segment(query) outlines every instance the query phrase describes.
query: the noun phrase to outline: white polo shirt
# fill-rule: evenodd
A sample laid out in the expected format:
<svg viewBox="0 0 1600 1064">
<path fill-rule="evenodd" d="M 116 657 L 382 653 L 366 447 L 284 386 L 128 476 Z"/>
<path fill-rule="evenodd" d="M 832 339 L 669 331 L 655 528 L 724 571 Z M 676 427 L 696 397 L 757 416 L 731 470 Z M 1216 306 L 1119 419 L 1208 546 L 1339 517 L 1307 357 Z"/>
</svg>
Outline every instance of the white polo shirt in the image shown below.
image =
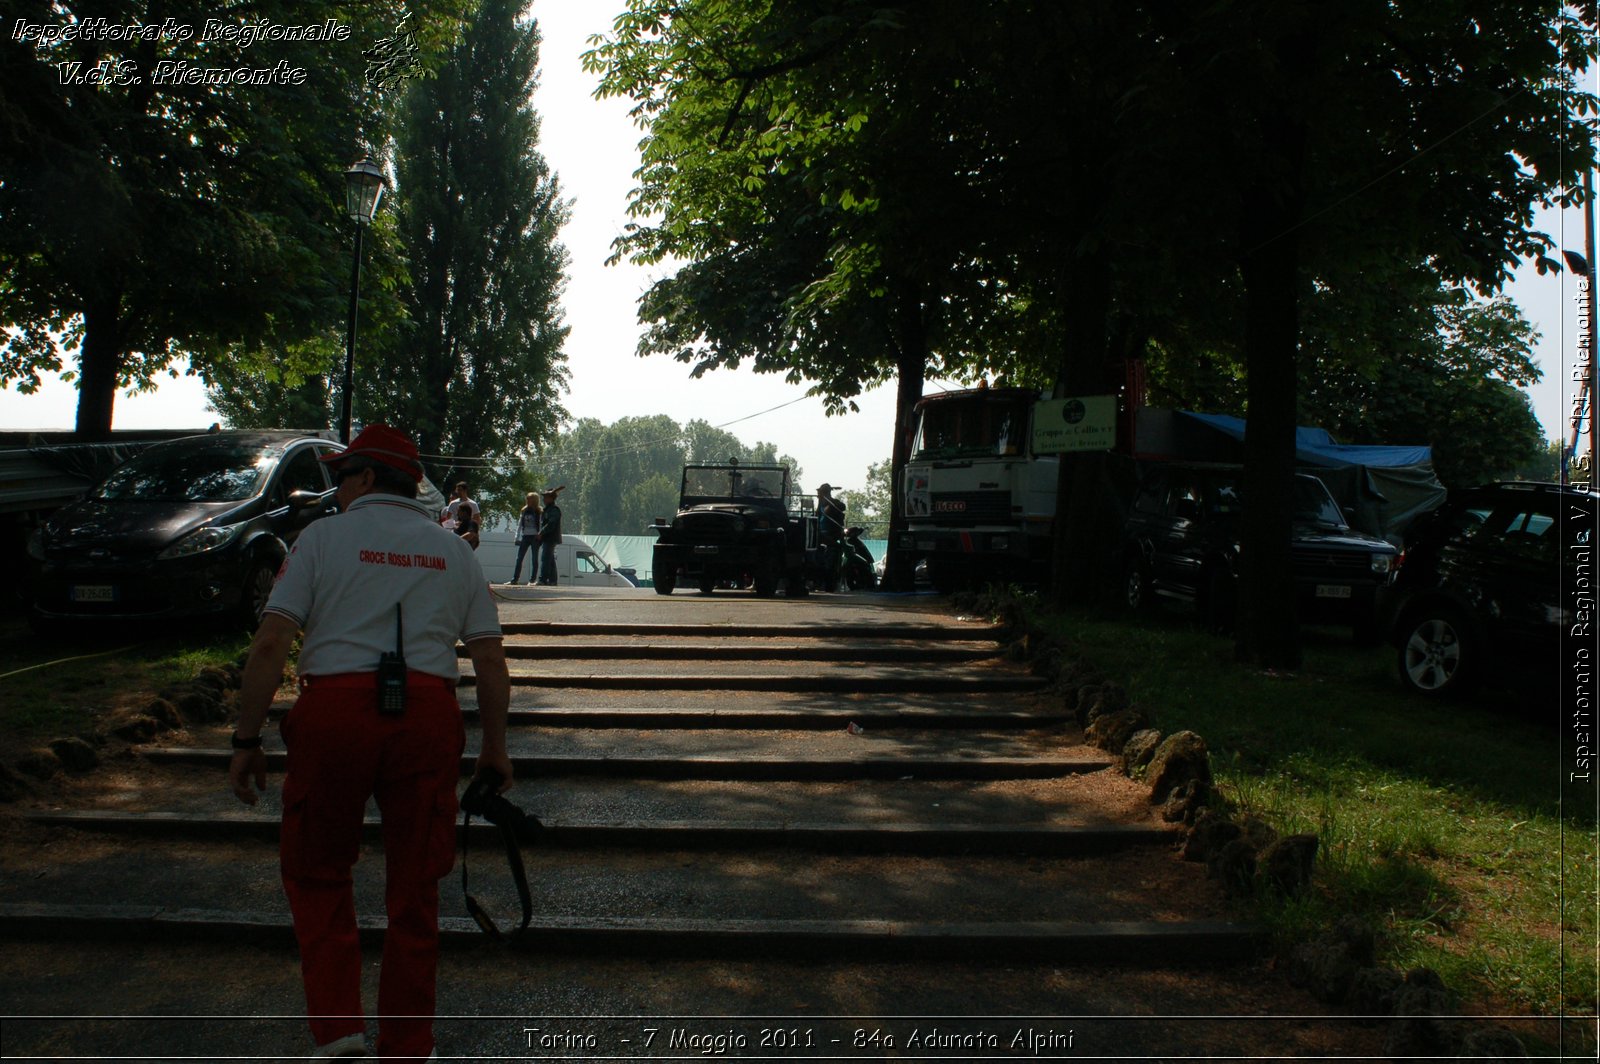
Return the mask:
<svg viewBox="0 0 1600 1064">
<path fill-rule="evenodd" d="M 396 604 L 403 606 L 404 655 L 409 668 L 453 680 L 459 678 L 456 642 L 501 635 L 495 604 L 476 555 L 463 538 L 434 523 L 430 511 L 414 501 L 396 495 L 372 494 L 356 499 L 346 512 L 319 520 L 305 528 L 281 568 L 265 610 L 291 619 L 305 632 L 297 669 L 303 676 L 376 671 L 380 654 L 396 649 Z"/>
</svg>

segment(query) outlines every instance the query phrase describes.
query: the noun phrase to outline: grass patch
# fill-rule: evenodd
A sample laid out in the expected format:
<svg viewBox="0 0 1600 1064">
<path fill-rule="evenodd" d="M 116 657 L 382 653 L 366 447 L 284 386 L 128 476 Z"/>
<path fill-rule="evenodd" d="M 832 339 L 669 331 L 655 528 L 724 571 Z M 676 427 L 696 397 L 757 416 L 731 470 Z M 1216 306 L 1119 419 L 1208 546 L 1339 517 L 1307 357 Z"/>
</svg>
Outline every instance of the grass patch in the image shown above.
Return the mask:
<svg viewBox="0 0 1600 1064">
<path fill-rule="evenodd" d="M 1077 613 L 1039 615 L 1034 623 L 1061 636 L 1071 654 L 1123 684 L 1164 733 L 1190 729 L 1207 739 L 1221 798 L 1239 811 L 1260 815 L 1283 832 L 1313 831 L 1321 837 L 1317 891 L 1296 902 L 1259 898 L 1258 914 L 1285 943 L 1313 936 L 1346 911 L 1362 912 L 1379 929 L 1383 962 L 1395 968 L 1431 967 L 1474 1003 L 1473 1011 L 1593 1015 L 1597 1006 L 1596 827 L 1592 789 L 1561 791 L 1558 708 L 1550 696 L 1539 705 L 1524 691 L 1489 692 L 1474 700 L 1436 704 L 1406 694 L 1395 677 L 1392 649 L 1356 647 L 1343 631 L 1306 629 L 1304 667 L 1290 675 L 1235 664 L 1231 641 L 1203 632 L 1178 613 L 1111 621 Z"/>
<path fill-rule="evenodd" d="M 168 626 L 152 637 L 148 629 L 89 630 L 64 640 L 35 636 L 24 623 L 9 621 L 0 626 L 0 735 L 8 744 L 29 745 L 90 730 L 96 716 L 129 700 L 142 701 L 166 685 L 191 679 L 205 666 L 233 662 L 248 648 L 250 637 L 246 632 Z"/>
</svg>

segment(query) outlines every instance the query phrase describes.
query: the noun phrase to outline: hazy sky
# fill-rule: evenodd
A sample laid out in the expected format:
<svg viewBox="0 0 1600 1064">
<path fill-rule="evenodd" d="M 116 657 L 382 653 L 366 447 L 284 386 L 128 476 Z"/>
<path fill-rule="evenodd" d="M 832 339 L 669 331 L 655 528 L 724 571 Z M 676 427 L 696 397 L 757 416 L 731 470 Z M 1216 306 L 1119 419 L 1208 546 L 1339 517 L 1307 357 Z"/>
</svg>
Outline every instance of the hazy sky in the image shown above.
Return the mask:
<svg viewBox="0 0 1600 1064">
<path fill-rule="evenodd" d="M 827 419 L 818 400 L 803 398 L 804 388 L 746 371 L 718 371 L 690 381 L 687 367 L 666 357 L 637 358 L 636 300 L 656 275 L 632 265 L 605 266 L 612 239 L 623 229 L 641 133 L 627 118 L 627 101 L 593 99 L 594 79 L 581 70 L 579 59 L 589 35 L 609 31 L 614 4 L 589 0 L 536 0 L 533 9 L 543 32 L 541 84 L 534 101 L 543 121 L 540 147 L 573 205 L 572 218 L 561 237 L 572 258 L 569 284 L 563 301 L 571 333 L 566 347 L 572 383 L 565 404 L 572 415 L 610 423 L 622 417 L 667 414 L 681 423 L 698 417 L 727 428 L 745 442 L 769 441 L 800 463 L 807 488 L 825 480 L 849 489 L 862 487 L 868 465 L 889 457 L 893 416 L 893 386 L 882 387 L 860 399 L 861 413 Z M 1537 352 L 1546 377 L 1530 394 L 1547 437 L 1563 436 L 1572 398 L 1566 370 L 1573 364 L 1577 341 L 1573 283 L 1569 276 L 1540 278 L 1527 267 L 1508 291 L 1543 335 Z M 167 381 L 154 395 L 117 396 L 114 421 L 115 428 L 207 426 L 214 420 L 197 377 Z M 0 392 L 0 428 L 70 428 L 75 419 L 76 390 L 54 379 L 34 397 Z M 1564 247 L 1583 249 L 1582 219 L 1573 211 L 1567 218 L 1548 216 L 1540 222 Z"/>
</svg>

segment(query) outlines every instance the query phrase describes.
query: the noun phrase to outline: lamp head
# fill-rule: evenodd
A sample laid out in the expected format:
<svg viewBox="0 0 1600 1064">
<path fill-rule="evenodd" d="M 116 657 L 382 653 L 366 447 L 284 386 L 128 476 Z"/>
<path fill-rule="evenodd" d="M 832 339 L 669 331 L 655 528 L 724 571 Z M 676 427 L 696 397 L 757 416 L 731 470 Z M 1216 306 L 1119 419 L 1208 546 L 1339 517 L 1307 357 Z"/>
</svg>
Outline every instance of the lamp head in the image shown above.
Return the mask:
<svg viewBox="0 0 1600 1064">
<path fill-rule="evenodd" d="M 386 186 L 386 180 L 382 169 L 370 159 L 362 159 L 346 171 L 347 210 L 351 218 L 361 225 L 369 224 L 375 215 Z"/>
</svg>

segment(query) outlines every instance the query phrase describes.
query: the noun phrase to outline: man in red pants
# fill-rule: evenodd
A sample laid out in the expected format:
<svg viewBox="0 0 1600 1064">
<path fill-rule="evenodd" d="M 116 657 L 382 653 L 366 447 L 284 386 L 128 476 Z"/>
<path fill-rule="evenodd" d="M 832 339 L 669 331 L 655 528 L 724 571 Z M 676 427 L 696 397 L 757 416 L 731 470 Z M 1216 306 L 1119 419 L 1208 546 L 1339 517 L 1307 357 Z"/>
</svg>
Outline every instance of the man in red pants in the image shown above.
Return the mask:
<svg viewBox="0 0 1600 1064">
<path fill-rule="evenodd" d="M 378 1055 L 386 1060 L 436 1060 L 432 1024 L 438 951 L 438 882 L 453 866 L 460 761 L 466 738 L 456 694 L 458 639 L 473 660 L 482 732 L 478 769 L 494 769 L 509 787 L 513 770 L 505 747 L 509 680 L 496 610 L 472 547 L 443 527 L 415 499 L 422 471 L 415 444 L 400 431 L 380 424 L 364 429 L 346 450 L 327 458 L 338 480 L 339 514 L 314 523 L 303 532 L 281 569 L 245 666 L 230 778 L 234 793 L 252 805 L 267 779 L 260 735 L 297 631 L 305 632 L 298 663 L 301 693 L 280 727 L 288 752 L 279 861 L 300 948 L 308 1014 L 317 1057 L 368 1057 L 361 999 L 361 962 L 351 872 L 358 855 L 366 800 L 374 797 L 382 817 L 387 923 L 379 988 Z M 388 666 L 404 699 L 380 698 L 380 656 L 399 652 L 405 664 Z"/>
</svg>

